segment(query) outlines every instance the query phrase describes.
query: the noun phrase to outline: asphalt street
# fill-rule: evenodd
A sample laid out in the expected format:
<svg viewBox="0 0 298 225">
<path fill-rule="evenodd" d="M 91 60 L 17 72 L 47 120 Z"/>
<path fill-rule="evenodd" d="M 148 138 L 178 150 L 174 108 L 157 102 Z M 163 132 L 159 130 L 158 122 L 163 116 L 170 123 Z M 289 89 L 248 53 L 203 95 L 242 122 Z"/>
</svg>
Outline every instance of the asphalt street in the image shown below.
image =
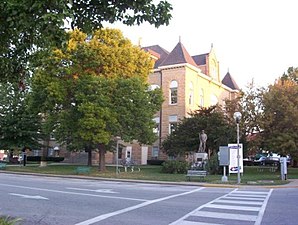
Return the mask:
<svg viewBox="0 0 298 225">
<path fill-rule="evenodd" d="M 88 179 L 79 179 L 60 177 L 37 176 L 0 173 L 0 191 L 1 195 L 0 204 L 0 215 L 8 215 L 12 217 L 21 218 L 21 224 L 26 225 L 38 224 L 43 225 L 85 225 L 89 224 L 112 225 L 164 225 L 168 224 L 187 225 L 214 225 L 218 224 L 239 225 L 248 225 L 252 224 L 259 225 L 297 225 L 296 215 L 298 198 L 298 188 L 289 185 L 282 188 L 245 186 L 239 187 L 235 186 L 217 187 L 204 187 L 199 184 L 195 185 L 187 185 L 129 182 Z"/>
</svg>

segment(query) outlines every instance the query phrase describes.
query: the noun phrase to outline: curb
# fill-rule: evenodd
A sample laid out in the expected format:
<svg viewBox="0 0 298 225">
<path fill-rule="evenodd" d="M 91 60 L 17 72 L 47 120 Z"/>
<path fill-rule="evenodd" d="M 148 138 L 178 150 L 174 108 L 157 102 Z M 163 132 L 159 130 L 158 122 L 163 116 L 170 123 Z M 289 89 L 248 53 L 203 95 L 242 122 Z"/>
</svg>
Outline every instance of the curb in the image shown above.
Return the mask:
<svg viewBox="0 0 298 225">
<path fill-rule="evenodd" d="M 142 183 L 153 184 L 164 184 L 171 185 L 192 186 L 208 187 L 221 188 L 266 188 L 272 189 L 291 188 L 298 188 L 298 183 L 298 179 L 293 179 L 289 184 L 279 185 L 244 185 L 246 184 L 241 185 L 235 184 L 236 185 L 230 184 L 217 184 L 198 182 L 179 182 L 163 181 L 141 180 L 113 178 L 94 177 L 81 175 L 67 175 L 45 174 L 34 173 L 24 172 L 20 172 L 8 171 L 0 170 L 0 173 L 14 174 L 23 175 L 39 176 L 46 177 L 57 177 L 61 178 L 82 179 L 96 180 L 105 181 L 130 182 Z M 297 183 L 297 185 L 295 184 L 291 184 L 291 182 L 293 182 Z"/>
</svg>

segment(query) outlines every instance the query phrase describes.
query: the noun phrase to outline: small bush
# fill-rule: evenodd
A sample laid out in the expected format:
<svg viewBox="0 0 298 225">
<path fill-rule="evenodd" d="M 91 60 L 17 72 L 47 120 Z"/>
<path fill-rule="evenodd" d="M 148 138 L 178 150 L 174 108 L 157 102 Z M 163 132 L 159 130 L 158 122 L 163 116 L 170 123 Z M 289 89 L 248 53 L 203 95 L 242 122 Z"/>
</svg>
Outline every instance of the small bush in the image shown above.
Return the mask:
<svg viewBox="0 0 298 225">
<path fill-rule="evenodd" d="M 17 219 L 13 219 L 9 217 L 0 217 L 0 225 L 11 225 L 20 224 L 18 223 L 22 220 L 18 218 Z"/>
<path fill-rule="evenodd" d="M 166 161 L 164 160 L 153 159 L 151 160 L 147 160 L 147 164 L 150 165 L 161 165 Z"/>
<path fill-rule="evenodd" d="M 208 161 L 207 164 L 206 168 L 209 173 L 209 174 L 213 174 L 213 175 L 217 174 L 221 174 L 222 173 L 221 170 L 222 169 L 219 165 L 218 156 L 217 152 L 216 154 L 213 154 Z"/>
<path fill-rule="evenodd" d="M 60 162 L 64 160 L 64 157 L 43 157 L 43 160 L 46 161 Z M 27 156 L 27 161 L 40 162 L 42 158 L 41 156 Z"/>
<path fill-rule="evenodd" d="M 167 161 L 162 164 L 162 172 L 165 173 L 178 174 L 182 174 L 186 173 L 189 167 L 189 163 L 184 161 L 170 160 L 172 161 Z"/>
</svg>

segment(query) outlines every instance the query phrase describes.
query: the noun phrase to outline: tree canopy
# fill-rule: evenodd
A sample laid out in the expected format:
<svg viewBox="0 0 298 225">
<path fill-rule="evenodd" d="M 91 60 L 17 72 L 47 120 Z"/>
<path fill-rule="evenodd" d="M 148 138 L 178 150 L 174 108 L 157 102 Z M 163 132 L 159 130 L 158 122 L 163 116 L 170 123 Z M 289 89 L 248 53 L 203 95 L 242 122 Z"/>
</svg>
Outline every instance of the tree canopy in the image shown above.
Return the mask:
<svg viewBox="0 0 298 225">
<path fill-rule="evenodd" d="M 168 155 L 173 156 L 182 156 L 186 153 L 194 152 L 198 151 L 199 145 L 199 135 L 203 129 L 208 136 L 206 145 L 208 149 L 217 152 L 219 148 L 219 146 L 223 146 L 236 141 L 236 135 L 235 124 L 231 124 L 228 119 L 221 110 L 221 109 L 215 106 L 213 106 L 209 108 L 203 108 L 194 112 L 190 114 L 190 117 L 185 118 L 181 120 L 178 124 L 176 128 L 166 139 L 162 144 L 164 150 Z"/>
<path fill-rule="evenodd" d="M 290 154 L 294 158 L 298 159 L 298 132 L 297 134 L 298 126 L 298 85 L 294 80 L 290 79 L 278 79 L 275 84 L 269 86 L 268 91 L 264 92 L 262 100 L 263 108 L 262 125 L 263 129 L 262 136 L 264 143 L 265 148 L 270 151 L 279 153 L 283 155 Z"/>
<path fill-rule="evenodd" d="M 32 88 L 32 102 L 33 108 L 40 110 L 46 118 L 46 121 L 60 143 L 65 143 L 69 149 L 84 149 L 90 151 L 108 144 L 112 137 L 119 136 L 126 141 L 137 140 L 141 143 L 148 144 L 153 142 L 156 138 L 153 132 L 154 123 L 152 119 L 154 115 L 160 108 L 162 101 L 162 95 L 160 89 L 152 90 L 148 89 L 147 79 L 153 64 L 148 54 L 136 46 L 132 45 L 128 39 L 124 38 L 119 30 L 111 29 L 100 29 L 87 38 L 86 34 L 78 30 L 73 31 L 70 35 L 70 40 L 65 48 L 54 50 L 52 55 L 44 60 L 43 66 L 39 68 L 33 77 Z M 103 157 L 104 149 L 100 149 Z"/>
<path fill-rule="evenodd" d="M 7 80 L 20 79 L 28 73 L 31 62 L 38 59 L 40 56 L 32 54 L 42 50 L 49 49 L 51 46 L 60 47 L 67 39 L 67 34 L 64 29 L 73 29 L 77 28 L 81 30 L 85 33 L 90 34 L 95 30 L 103 27 L 103 22 L 113 23 L 117 21 L 120 21 L 127 25 L 140 24 L 144 22 L 148 22 L 158 27 L 162 25 L 168 25 L 171 18 L 171 14 L 172 6 L 166 1 L 162 1 L 155 3 L 151 0 L 132 1 L 122 0 L 103 0 L 99 1 L 79 0 L 58 0 L 54 1 L 42 0 L 2 0 L 0 3 L 0 37 L 0 80 Z"/>
<path fill-rule="evenodd" d="M 28 106 L 28 92 L 20 92 L 19 88 L 17 83 L 1 83 L 0 86 L 0 148 L 8 150 L 12 149 L 15 150 L 19 150 L 25 147 L 27 147 L 32 149 L 40 146 L 39 141 L 41 137 L 41 124 L 40 117 L 36 114 L 32 113 Z"/>
</svg>

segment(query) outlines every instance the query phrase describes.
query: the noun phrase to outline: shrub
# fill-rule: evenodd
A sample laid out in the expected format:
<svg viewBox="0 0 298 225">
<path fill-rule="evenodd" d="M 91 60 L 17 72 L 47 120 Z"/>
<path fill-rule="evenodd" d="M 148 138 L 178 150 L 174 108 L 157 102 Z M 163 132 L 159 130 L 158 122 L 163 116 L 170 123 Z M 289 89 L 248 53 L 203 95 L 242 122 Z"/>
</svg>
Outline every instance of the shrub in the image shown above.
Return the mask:
<svg viewBox="0 0 298 225">
<path fill-rule="evenodd" d="M 189 163 L 184 161 L 170 160 L 172 161 L 167 161 L 163 163 L 162 164 L 162 171 L 163 173 L 180 174 L 186 173 L 189 167 Z"/>
<path fill-rule="evenodd" d="M 44 160 L 42 161 L 47 161 L 60 162 L 64 160 L 64 157 L 49 157 L 33 156 L 27 156 L 27 161 L 29 161 L 40 162 L 42 158 Z"/>
<path fill-rule="evenodd" d="M 221 169 L 219 165 L 218 156 L 217 152 L 216 154 L 213 154 L 210 158 L 207 163 L 206 168 L 210 175 L 211 174 L 221 174 Z"/>
<path fill-rule="evenodd" d="M 147 160 L 147 164 L 150 165 L 162 165 L 165 161 L 165 160 L 151 159 L 152 160 Z"/>
</svg>

